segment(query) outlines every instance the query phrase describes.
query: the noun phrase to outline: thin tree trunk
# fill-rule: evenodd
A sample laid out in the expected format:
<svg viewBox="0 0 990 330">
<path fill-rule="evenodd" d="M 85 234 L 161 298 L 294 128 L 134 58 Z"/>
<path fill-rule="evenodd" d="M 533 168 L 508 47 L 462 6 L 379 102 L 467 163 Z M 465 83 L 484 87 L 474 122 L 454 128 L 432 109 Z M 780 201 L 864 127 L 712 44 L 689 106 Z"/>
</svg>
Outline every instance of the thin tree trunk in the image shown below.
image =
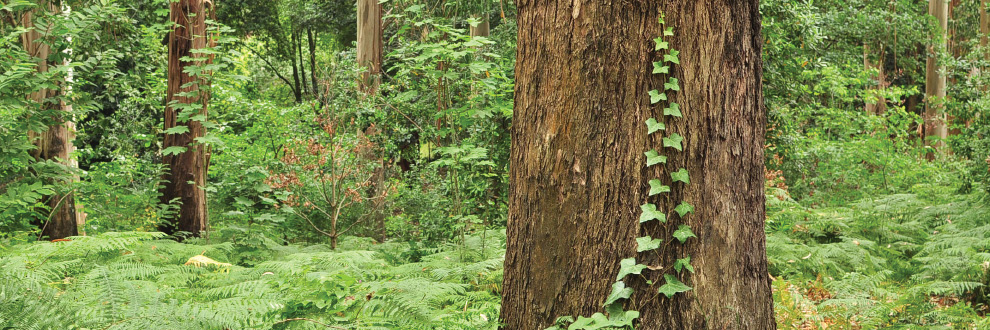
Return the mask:
<svg viewBox="0 0 990 330">
<path fill-rule="evenodd" d="M 982 0 L 979 11 L 980 15 L 980 44 L 983 48 L 987 47 L 990 33 L 990 16 L 987 11 L 987 6 L 990 5 L 990 0 Z M 985 55 L 985 59 L 990 60 L 990 53 L 987 54 L 989 55 Z"/>
<path fill-rule="evenodd" d="M 924 116 L 924 133 L 925 145 L 944 151 L 943 139 L 947 137 L 947 128 L 944 110 L 944 102 L 946 94 L 946 79 L 943 66 L 939 65 L 937 57 L 941 49 L 945 51 L 948 25 L 948 14 L 949 4 L 948 0 L 929 0 L 929 14 L 934 16 L 939 25 L 939 35 L 932 36 L 929 55 L 926 65 L 926 103 Z M 934 154 L 929 154 L 928 159 L 934 159 Z M 938 138 L 938 142 L 932 141 Z"/>
<path fill-rule="evenodd" d="M 382 7 L 378 0 L 358 0 L 357 17 L 357 56 L 358 64 L 365 68 L 365 70 L 360 81 L 362 90 L 367 94 L 374 94 L 377 90 L 380 79 L 383 43 L 382 36 Z"/>
<path fill-rule="evenodd" d="M 870 89 L 878 92 L 883 90 L 886 84 L 885 79 L 884 66 L 884 50 L 882 45 L 877 53 L 878 59 L 876 63 L 870 60 L 871 55 L 868 41 L 863 43 L 864 50 L 864 66 L 867 71 L 877 70 L 877 74 L 873 78 L 875 79 L 877 86 Z M 875 96 L 870 100 L 866 100 L 865 109 L 866 113 L 876 115 L 883 114 L 886 110 L 886 101 L 884 97 L 880 96 Z"/>
<path fill-rule="evenodd" d="M 676 259 L 690 255 L 695 274 L 680 276 L 694 290 L 668 299 L 643 280 L 629 280 L 636 290 L 629 304 L 642 314 L 637 329 L 776 329 L 765 250 L 764 137 L 766 118 L 762 93 L 762 70 L 759 1 L 654 1 L 576 2 L 570 0 L 518 1 L 519 32 L 511 155 L 509 212 L 502 315 L 505 330 L 546 329 L 558 316 L 599 313 L 618 271 L 620 259 L 637 256 L 638 262 L 664 268 L 644 271 L 645 277 L 660 285 Z M 679 104 L 685 118 L 666 121 L 667 132 L 677 132 L 684 136 L 684 152 L 671 153 L 667 165 L 645 168 L 644 150 L 661 147 L 660 134 L 647 136 L 644 122 L 650 117 L 662 118 L 660 107 L 650 105 L 647 91 L 662 87 L 667 78 L 651 74 L 653 61 L 663 60 L 652 40 L 663 33 L 657 22 L 662 10 L 677 33 L 670 39 L 672 48 L 680 50 L 680 65 L 673 67 L 673 76 L 681 80 L 682 91 L 670 94 L 671 101 Z M 668 241 L 673 230 L 683 223 L 690 224 L 699 239 L 637 255 L 635 238 L 648 235 Z M 670 173 L 682 167 L 690 172 L 691 186 L 676 185 L 664 198 L 647 198 L 647 180 L 661 178 L 669 183 Z M 640 205 L 649 200 L 671 217 L 666 224 L 638 224 Z M 677 200 L 693 203 L 696 213 L 681 219 L 673 211 Z"/>
<path fill-rule="evenodd" d="M 476 26 L 470 26 L 470 36 L 477 36 L 488 37 L 490 34 L 490 24 L 487 18 L 487 13 L 482 15 L 472 15 L 475 17 L 481 19 L 480 23 Z"/>
<path fill-rule="evenodd" d="M 206 19 L 212 10 L 212 2 L 205 0 L 179 0 L 170 4 L 170 19 L 175 25 L 168 38 L 168 65 L 167 104 L 165 112 L 164 126 L 165 130 L 182 126 L 188 127 L 188 132 L 181 133 L 165 134 L 163 148 L 182 147 L 185 151 L 175 154 L 163 155 L 164 165 L 168 168 L 164 178 L 167 182 L 161 188 L 161 202 L 166 203 L 176 200 L 180 203 L 177 215 L 161 228 L 166 233 L 186 232 L 198 237 L 206 230 L 208 223 L 205 186 L 208 161 L 206 146 L 194 140 L 205 135 L 206 131 L 202 123 L 206 120 L 209 99 L 208 72 L 192 76 L 184 69 L 189 66 L 202 65 L 212 62 L 212 57 L 193 51 L 206 48 L 211 45 L 207 32 Z M 186 57 L 191 58 L 199 58 L 208 57 L 206 61 L 198 61 L 181 60 Z M 188 108 L 195 104 L 197 108 Z"/>
<path fill-rule="evenodd" d="M 304 55 L 302 49 L 302 42 L 301 30 L 296 35 L 295 40 L 295 44 L 297 55 L 299 61 L 299 65 L 300 75 L 302 83 L 302 89 L 304 92 L 308 90 L 305 66 Z"/>
<path fill-rule="evenodd" d="M 295 87 L 293 91 L 296 104 L 302 102 L 302 95 L 304 88 L 300 80 L 300 76 L 299 69 L 297 61 L 297 53 L 296 49 L 297 43 L 297 37 L 294 26 L 293 30 L 290 34 L 290 54 L 292 65 L 292 73 Z"/>
<path fill-rule="evenodd" d="M 311 28 L 307 28 L 310 63 L 310 75 L 312 87 L 312 91 L 314 98 L 319 99 L 320 96 L 318 84 L 316 78 L 316 71 L 315 67 L 316 57 L 315 52 L 316 48 L 314 34 Z"/>
<path fill-rule="evenodd" d="M 60 81 L 57 88 L 43 88 L 27 96 L 44 110 L 51 113 L 52 125 L 42 132 L 27 132 L 37 147 L 31 154 L 37 159 L 55 161 L 72 168 L 76 167 L 70 155 L 75 149 L 71 141 L 75 138 L 74 125 L 69 117 L 71 109 L 62 98 L 65 81 Z M 49 218 L 42 225 L 42 236 L 52 239 L 59 239 L 78 235 L 77 212 L 72 191 L 64 194 L 54 194 L 46 197 L 45 202 L 50 210 Z M 31 30 L 21 35 L 22 45 L 27 52 L 38 61 L 37 69 L 38 73 L 45 73 L 57 64 L 47 60 L 51 54 L 50 46 L 40 39 L 48 32 L 37 30 L 44 28 L 33 25 L 37 9 L 22 14 L 21 25 Z M 54 2 L 46 1 L 42 9 L 50 13 L 57 13 L 62 10 Z M 57 185 L 71 186 L 72 180 L 53 182 Z"/>
</svg>

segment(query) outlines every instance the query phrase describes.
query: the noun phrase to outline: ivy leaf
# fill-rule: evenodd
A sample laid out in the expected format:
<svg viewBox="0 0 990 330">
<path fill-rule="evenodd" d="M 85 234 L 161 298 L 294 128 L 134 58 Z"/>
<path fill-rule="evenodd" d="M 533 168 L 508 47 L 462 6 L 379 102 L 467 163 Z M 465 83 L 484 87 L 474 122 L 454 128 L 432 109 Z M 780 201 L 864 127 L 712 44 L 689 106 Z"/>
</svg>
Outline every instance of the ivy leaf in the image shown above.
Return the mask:
<svg viewBox="0 0 990 330">
<path fill-rule="evenodd" d="M 662 37 L 658 37 L 654 39 L 654 40 L 656 44 L 655 50 L 659 50 L 668 49 L 669 47 L 669 43 L 665 41 L 664 42 Z"/>
<path fill-rule="evenodd" d="M 682 117 L 682 114 L 679 108 L 679 104 L 675 103 L 671 103 L 669 107 L 663 109 L 663 114 L 666 116 Z"/>
<path fill-rule="evenodd" d="M 624 282 L 620 281 L 616 281 L 612 287 L 612 291 L 607 298 L 603 306 L 607 306 L 621 299 L 628 299 L 633 292 L 633 288 L 626 288 Z"/>
<path fill-rule="evenodd" d="M 639 220 L 641 224 L 642 223 L 654 220 L 658 220 L 662 222 L 666 222 L 666 216 L 663 212 L 659 212 L 654 204 L 647 203 L 640 206 L 642 212 Z"/>
<path fill-rule="evenodd" d="M 657 90 L 650 90 L 649 93 L 651 101 L 651 104 L 655 104 L 662 100 L 662 101 L 666 101 L 667 97 L 665 93 L 661 93 Z"/>
<path fill-rule="evenodd" d="M 674 50 L 672 49 L 669 54 L 664 55 L 664 61 L 669 62 L 676 64 L 680 64 L 679 61 L 679 52 L 678 50 Z"/>
<path fill-rule="evenodd" d="M 653 62 L 653 64 L 654 68 L 652 73 L 655 74 L 668 74 L 669 72 L 670 67 L 662 64 L 664 63 L 662 62 Z"/>
<path fill-rule="evenodd" d="M 664 84 L 665 90 L 681 91 L 680 90 L 680 88 L 678 84 L 678 80 L 674 77 L 670 77 L 668 82 Z"/>
<path fill-rule="evenodd" d="M 689 213 L 693 213 L 694 209 L 693 205 L 690 204 L 682 201 L 675 209 L 675 210 L 679 215 L 679 216 L 683 218 L 684 217 Z"/>
<path fill-rule="evenodd" d="M 689 173 L 686 169 L 682 168 L 681 167 L 678 171 L 671 173 L 671 177 L 673 182 L 675 182 L 679 181 L 688 184 L 690 183 L 689 174 Z"/>
<path fill-rule="evenodd" d="M 685 292 L 691 290 L 692 288 L 679 281 L 675 276 L 669 274 L 665 274 L 664 278 L 667 283 L 660 287 L 658 291 L 665 295 L 669 298 L 673 296 L 678 293 Z"/>
<path fill-rule="evenodd" d="M 637 264 L 634 257 L 632 258 L 627 258 L 620 261 L 620 268 L 619 273 L 616 280 L 620 281 L 626 276 L 632 274 L 641 274 L 642 271 L 648 267 L 645 265 Z"/>
<path fill-rule="evenodd" d="M 662 163 L 666 163 L 668 157 L 660 155 L 659 154 L 656 150 L 651 150 L 644 153 L 647 158 L 647 167 Z"/>
<path fill-rule="evenodd" d="M 676 231 L 671 235 L 679 240 L 682 244 L 689 238 L 693 237 L 697 237 L 691 230 L 690 226 L 686 225 L 680 225 Z"/>
<path fill-rule="evenodd" d="M 653 196 L 662 193 L 671 192 L 670 187 L 663 185 L 661 181 L 657 179 L 649 180 L 650 187 L 649 196 Z"/>
<path fill-rule="evenodd" d="M 674 133 L 669 137 L 663 138 L 663 147 L 671 147 L 679 151 L 683 150 L 681 142 L 683 141 L 683 137 L 678 134 Z"/>
<path fill-rule="evenodd" d="M 682 271 L 682 269 L 687 269 L 689 272 L 694 273 L 694 268 L 690 264 L 691 259 L 689 255 L 687 257 L 675 260 L 674 266 L 673 266 L 678 273 Z"/>
<path fill-rule="evenodd" d="M 188 149 L 186 147 L 176 146 L 172 146 L 162 150 L 162 155 L 165 156 L 172 155 L 176 155 L 184 152 Z"/>
<path fill-rule="evenodd" d="M 166 134 L 181 134 L 186 133 L 190 131 L 188 126 L 182 125 L 178 125 L 180 126 L 175 126 L 168 129 L 163 132 Z"/>
<path fill-rule="evenodd" d="M 652 134 L 660 130 L 665 130 L 665 126 L 664 124 L 659 122 L 654 118 L 650 118 L 646 120 L 646 124 L 648 129 L 648 134 Z"/>
<path fill-rule="evenodd" d="M 649 236 L 640 237 L 636 238 L 637 246 L 637 252 L 641 252 L 654 250 L 659 248 L 662 242 L 662 239 L 654 239 Z"/>
<path fill-rule="evenodd" d="M 665 29 L 663 33 L 664 36 L 673 36 L 674 34 L 673 27 L 669 27 Z"/>
</svg>

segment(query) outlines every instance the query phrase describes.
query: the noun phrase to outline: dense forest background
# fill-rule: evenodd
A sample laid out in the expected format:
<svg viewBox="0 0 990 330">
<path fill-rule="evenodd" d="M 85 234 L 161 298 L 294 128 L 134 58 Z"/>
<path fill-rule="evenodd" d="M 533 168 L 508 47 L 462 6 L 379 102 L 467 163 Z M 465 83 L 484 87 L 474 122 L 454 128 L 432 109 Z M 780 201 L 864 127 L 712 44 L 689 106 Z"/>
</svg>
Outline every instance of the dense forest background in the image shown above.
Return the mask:
<svg viewBox="0 0 990 330">
<path fill-rule="evenodd" d="M 0 329 L 499 329 L 510 196 L 510 152 L 516 85 L 518 10 L 513 1 L 323 0 L 0 0 Z M 990 329 L 990 304 L 990 122 L 990 63 L 988 1 L 971 0 L 762 0 L 762 87 L 767 120 L 765 131 L 766 252 L 777 327 L 786 329 Z M 629 35 L 629 43 L 655 42 Z"/>
</svg>

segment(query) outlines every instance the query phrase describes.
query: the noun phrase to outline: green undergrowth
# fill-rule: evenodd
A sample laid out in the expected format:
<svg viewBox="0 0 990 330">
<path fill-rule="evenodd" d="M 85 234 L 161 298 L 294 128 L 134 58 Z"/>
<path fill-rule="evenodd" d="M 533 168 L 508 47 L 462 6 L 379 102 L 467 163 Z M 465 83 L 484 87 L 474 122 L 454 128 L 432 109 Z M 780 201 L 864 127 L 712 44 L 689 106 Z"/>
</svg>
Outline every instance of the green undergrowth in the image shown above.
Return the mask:
<svg viewBox="0 0 990 330">
<path fill-rule="evenodd" d="M 805 207 L 788 196 L 786 191 L 774 188 L 768 192 L 767 247 L 771 274 L 776 278 L 774 286 L 778 324 L 784 329 L 990 329 L 990 321 L 986 320 L 990 261 L 990 214 L 985 193 L 960 194 L 956 185 L 917 184 L 903 193 L 867 197 L 839 206 L 820 208 Z"/>
<path fill-rule="evenodd" d="M 88 237 L 77 237 L 65 242 L 39 242 L 0 246 L 0 329 L 424 329 L 493 329 L 497 326 L 504 254 L 504 232 L 488 232 L 483 243 L 481 236 L 470 237 L 464 245 L 426 249 L 410 243 L 375 244 L 369 239 L 351 238 L 342 241 L 337 252 L 324 245 L 283 245 L 264 243 L 252 247 L 232 243 L 178 242 L 162 239 L 158 233 L 120 232 Z M 194 256 L 201 262 L 198 266 L 189 263 Z M 239 258 L 249 250 L 252 259 Z"/>
</svg>

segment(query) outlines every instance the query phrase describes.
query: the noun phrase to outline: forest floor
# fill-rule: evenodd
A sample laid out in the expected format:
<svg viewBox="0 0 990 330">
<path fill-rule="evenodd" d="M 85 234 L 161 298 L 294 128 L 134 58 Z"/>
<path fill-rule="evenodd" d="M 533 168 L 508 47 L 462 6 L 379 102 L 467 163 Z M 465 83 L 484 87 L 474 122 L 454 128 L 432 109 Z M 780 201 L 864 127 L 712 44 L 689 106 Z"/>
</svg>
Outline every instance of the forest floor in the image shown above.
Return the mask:
<svg viewBox="0 0 990 330">
<path fill-rule="evenodd" d="M 379 244 L 364 238 L 346 238 L 335 252 L 326 245 L 282 245 L 247 232 L 242 239 L 219 243 L 195 239 L 180 244 L 155 234 L 139 232 L 108 233 L 60 242 L 41 242 L 0 246 L 0 301 L 19 301 L 0 306 L 0 325 L 30 324 L 42 328 L 121 329 L 319 329 L 329 325 L 345 329 L 497 329 L 505 242 L 504 230 L 469 236 L 467 240 L 429 249 L 408 241 Z M 767 248 L 778 321 L 781 329 L 987 329 L 983 289 L 986 284 L 990 255 L 984 252 L 990 244 L 990 215 L 983 206 L 984 193 L 959 194 L 953 187 L 920 184 L 904 192 L 861 199 L 838 206 L 811 208 L 796 202 L 782 189 L 768 190 Z M 50 310 L 62 311 L 53 318 Z"/>
</svg>

